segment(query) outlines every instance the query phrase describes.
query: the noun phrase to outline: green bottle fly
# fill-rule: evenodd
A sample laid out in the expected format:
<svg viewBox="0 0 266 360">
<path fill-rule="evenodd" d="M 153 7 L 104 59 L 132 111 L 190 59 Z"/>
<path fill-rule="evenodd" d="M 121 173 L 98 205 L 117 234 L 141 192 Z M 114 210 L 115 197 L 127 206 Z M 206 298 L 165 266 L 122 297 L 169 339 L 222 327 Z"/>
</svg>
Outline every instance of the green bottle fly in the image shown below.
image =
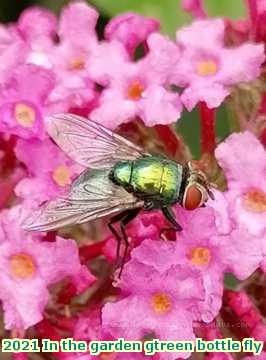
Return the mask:
<svg viewBox="0 0 266 360">
<path fill-rule="evenodd" d="M 101 125 L 90 120 L 71 114 L 59 114 L 51 117 L 47 123 L 48 131 L 53 140 L 74 160 L 87 169 L 73 182 L 67 195 L 44 204 L 41 208 L 28 219 L 24 225 L 25 230 L 46 231 L 55 230 L 65 226 L 80 224 L 96 219 L 111 215 L 108 226 L 118 241 L 117 256 L 119 256 L 121 240 L 124 240 L 125 247 L 120 274 L 126 257 L 129 244 L 125 229 L 127 224 L 136 217 L 141 210 L 150 211 L 154 209 L 160 209 L 175 231 L 181 231 L 182 227 L 176 221 L 174 213 L 171 209 L 171 205 L 178 203 L 187 210 L 192 210 L 204 205 L 209 196 L 213 198 L 206 176 L 203 172 L 195 168 L 191 162 L 182 165 L 173 160 L 157 155 L 148 154 L 140 147 Z M 120 223 L 121 235 L 114 227 L 114 223 Z"/>
</svg>

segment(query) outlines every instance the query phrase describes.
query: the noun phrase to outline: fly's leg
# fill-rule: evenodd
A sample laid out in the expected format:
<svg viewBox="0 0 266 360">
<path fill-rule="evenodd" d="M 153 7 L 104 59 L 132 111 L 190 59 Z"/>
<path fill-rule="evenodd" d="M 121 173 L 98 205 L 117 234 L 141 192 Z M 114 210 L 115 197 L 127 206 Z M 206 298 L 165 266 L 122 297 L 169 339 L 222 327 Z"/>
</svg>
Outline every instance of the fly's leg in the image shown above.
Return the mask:
<svg viewBox="0 0 266 360">
<path fill-rule="evenodd" d="M 108 224 L 108 226 L 110 230 L 116 239 L 117 241 L 116 258 L 116 262 L 118 262 L 120 250 L 121 245 L 121 241 L 122 241 L 121 237 L 118 233 L 114 226 L 112 225 L 114 224 L 122 220 L 122 219 L 125 215 L 125 212 L 123 212 L 116 215 L 111 218 Z"/>
<path fill-rule="evenodd" d="M 128 238 L 126 232 L 126 225 L 130 222 L 136 217 L 140 210 L 139 208 L 135 208 L 137 209 L 133 209 L 125 211 L 112 217 L 109 223 L 108 222 L 108 227 L 115 237 L 117 241 L 117 243 L 116 262 L 118 262 L 120 251 L 122 238 L 121 237 L 116 230 L 113 225 L 118 222 L 120 222 L 120 228 L 125 245 L 125 250 L 122 259 L 121 270 L 120 268 L 119 278 L 120 278 L 126 258 L 129 245 L 128 240 Z"/>
<path fill-rule="evenodd" d="M 129 210 L 122 219 L 120 223 L 120 227 L 123 237 L 125 244 L 125 250 L 122 259 L 121 267 L 120 270 L 118 278 L 119 277 L 120 279 L 123 269 L 126 259 L 129 245 L 127 233 L 126 235 L 126 225 L 128 224 L 136 217 L 140 210 L 141 209 L 137 208 L 135 209 Z"/>
<path fill-rule="evenodd" d="M 182 227 L 177 222 L 175 218 L 175 216 L 171 209 L 172 208 L 164 207 L 163 206 L 162 211 L 165 217 L 173 226 L 169 227 L 168 227 L 161 229 L 160 234 L 160 238 L 162 238 L 163 233 L 169 231 L 169 230 L 173 230 L 177 232 L 178 232 L 182 231 Z"/>
<path fill-rule="evenodd" d="M 180 231 L 182 231 L 182 227 L 177 222 L 175 218 L 175 216 L 171 208 L 165 207 L 164 208 L 163 206 L 162 211 L 165 217 L 165 218 L 174 226 L 169 228 L 179 232 Z"/>
</svg>

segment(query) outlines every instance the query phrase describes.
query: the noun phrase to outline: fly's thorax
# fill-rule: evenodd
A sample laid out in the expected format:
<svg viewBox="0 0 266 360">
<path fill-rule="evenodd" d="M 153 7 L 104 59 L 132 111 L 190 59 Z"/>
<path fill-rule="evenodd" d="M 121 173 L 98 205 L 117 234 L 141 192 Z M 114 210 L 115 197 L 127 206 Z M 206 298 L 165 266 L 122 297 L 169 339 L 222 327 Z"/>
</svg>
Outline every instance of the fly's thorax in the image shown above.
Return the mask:
<svg viewBox="0 0 266 360">
<path fill-rule="evenodd" d="M 168 162 L 164 164 L 164 168 L 163 175 L 161 179 L 161 194 L 165 201 L 171 204 L 177 202 L 178 200 L 182 182 L 183 166 L 173 161 L 168 160 Z"/>
</svg>

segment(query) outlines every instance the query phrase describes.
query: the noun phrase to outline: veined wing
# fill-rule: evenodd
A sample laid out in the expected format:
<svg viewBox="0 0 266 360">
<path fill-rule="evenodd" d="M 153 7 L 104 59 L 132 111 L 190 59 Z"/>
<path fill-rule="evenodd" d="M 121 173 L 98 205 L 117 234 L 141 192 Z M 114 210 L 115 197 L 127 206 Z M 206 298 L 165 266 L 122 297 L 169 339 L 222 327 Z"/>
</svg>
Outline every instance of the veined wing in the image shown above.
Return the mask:
<svg viewBox="0 0 266 360">
<path fill-rule="evenodd" d="M 60 198 L 49 202 L 35 212 L 31 218 L 27 219 L 26 223 L 23 224 L 23 228 L 27 230 L 38 231 L 46 231 L 55 230 L 61 227 L 83 223 L 89 221 L 111 214 L 120 212 L 129 209 L 140 207 L 143 205 L 143 201 L 140 201 L 121 187 L 112 183 L 108 176 L 110 170 L 104 169 L 94 169 L 92 170 L 87 170 L 79 176 L 72 186 L 68 197 L 64 198 Z"/>
<path fill-rule="evenodd" d="M 47 119 L 47 131 L 53 139 L 62 149 L 71 158 L 83 166 L 93 168 L 108 168 L 114 165 L 117 161 L 124 160 L 133 160 L 142 156 L 145 154 L 142 148 L 134 144 L 96 122 L 73 114 L 58 114 L 52 116 Z"/>
</svg>

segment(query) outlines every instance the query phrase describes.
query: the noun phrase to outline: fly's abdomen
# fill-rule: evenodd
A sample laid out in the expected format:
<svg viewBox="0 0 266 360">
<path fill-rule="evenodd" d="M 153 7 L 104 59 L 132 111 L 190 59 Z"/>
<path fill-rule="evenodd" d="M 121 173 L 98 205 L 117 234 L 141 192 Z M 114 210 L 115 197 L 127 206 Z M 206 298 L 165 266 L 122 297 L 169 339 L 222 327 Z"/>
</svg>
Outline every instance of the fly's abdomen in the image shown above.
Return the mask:
<svg viewBox="0 0 266 360">
<path fill-rule="evenodd" d="M 138 196 L 152 199 L 159 205 L 165 205 L 174 203 L 177 201 L 182 180 L 182 166 L 173 161 L 153 156 L 140 158 L 134 161 L 122 161 L 117 163 L 114 167 L 111 174 L 112 180 L 117 184 L 122 186 L 129 191 L 134 193 Z"/>
</svg>

